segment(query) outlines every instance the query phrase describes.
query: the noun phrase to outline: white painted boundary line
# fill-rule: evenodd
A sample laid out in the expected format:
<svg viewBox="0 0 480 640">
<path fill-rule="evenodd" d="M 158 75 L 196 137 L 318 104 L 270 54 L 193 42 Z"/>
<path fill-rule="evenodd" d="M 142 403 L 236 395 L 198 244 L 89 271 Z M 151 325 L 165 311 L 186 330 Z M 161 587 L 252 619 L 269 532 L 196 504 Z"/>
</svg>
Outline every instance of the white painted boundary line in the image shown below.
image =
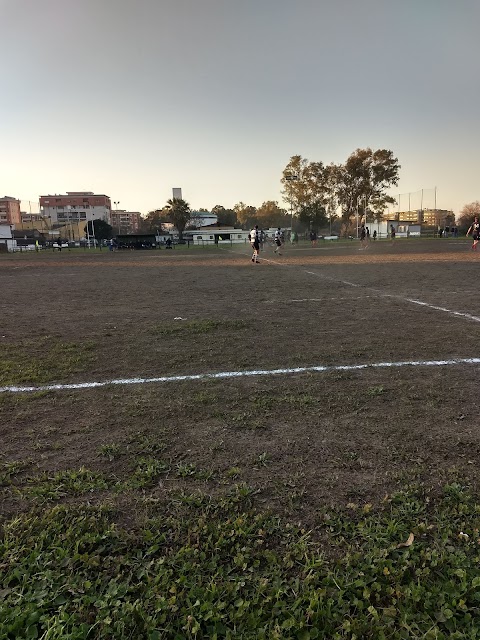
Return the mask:
<svg viewBox="0 0 480 640">
<path fill-rule="evenodd" d="M 338 284 L 342 284 L 356 288 L 361 288 L 367 291 L 373 292 L 376 296 L 381 297 L 394 299 L 425 307 L 434 310 L 444 312 L 456 317 L 461 317 L 476 322 L 480 322 L 480 317 L 438 306 L 422 301 L 394 294 L 390 294 L 374 288 L 344 280 L 338 279 L 316 272 L 303 269 L 304 273 Z M 265 258 L 261 258 L 261 260 L 280 266 L 294 266 L 285 263 Z M 303 302 L 308 300 L 291 300 L 291 302 Z M 312 301 L 318 301 L 315 299 L 309 299 Z"/>
<path fill-rule="evenodd" d="M 265 303 L 270 304 L 279 304 L 311 302 L 339 301 L 343 301 L 362 300 L 368 298 L 377 297 L 379 296 L 362 295 L 364 296 L 340 297 L 334 297 L 314 298 L 294 299 L 282 300 L 284 299 L 268 300 L 264 301 Z"/>
<path fill-rule="evenodd" d="M 99 382 L 92 382 L 65 384 L 53 384 L 33 386 L 8 386 L 0 387 L 0 393 L 29 393 L 46 391 L 90 389 L 114 385 L 120 386 L 159 383 L 240 378 L 247 377 L 286 375 L 313 372 L 319 373 L 341 371 L 352 371 L 372 369 L 411 367 L 454 366 L 469 364 L 480 364 L 480 358 L 454 358 L 443 360 L 406 361 L 372 363 L 351 365 L 313 366 L 263 370 L 229 371 L 225 372 L 143 378 L 116 379 Z"/>
<path fill-rule="evenodd" d="M 456 311 L 411 298 L 409 298 L 396 294 L 390 294 L 374 288 L 350 282 L 349 281 L 336 279 L 319 273 L 305 270 L 305 273 L 318 277 L 325 280 L 357 288 L 362 288 L 366 291 L 374 292 L 379 297 L 388 298 L 405 302 L 425 307 L 434 310 L 444 312 L 456 317 L 461 317 L 471 321 L 480 322 L 480 317 L 470 314 Z"/>
<path fill-rule="evenodd" d="M 428 308 L 448 313 L 452 315 L 466 318 L 473 321 L 480 322 L 480 317 L 476 316 L 466 313 L 454 311 L 446 308 L 429 304 L 422 301 L 417 300 L 408 298 L 399 298 L 408 302 L 422 306 L 426 306 Z M 394 297 L 399 297 L 397 296 L 391 296 Z"/>
</svg>

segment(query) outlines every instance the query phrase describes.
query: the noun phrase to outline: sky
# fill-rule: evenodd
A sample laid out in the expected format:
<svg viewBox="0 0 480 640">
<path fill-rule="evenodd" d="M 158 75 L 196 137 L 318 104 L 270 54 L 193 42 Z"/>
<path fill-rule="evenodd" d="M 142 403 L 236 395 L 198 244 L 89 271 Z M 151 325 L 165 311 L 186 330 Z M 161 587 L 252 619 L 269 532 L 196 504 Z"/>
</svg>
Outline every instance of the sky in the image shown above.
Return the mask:
<svg viewBox="0 0 480 640">
<path fill-rule="evenodd" d="M 423 207 L 433 207 L 435 186 L 437 207 L 459 211 L 465 204 L 480 199 L 479 163 L 480 129 L 479 36 L 480 0 L 0 0 L 0 194 L 37 202 L 40 195 L 86 190 L 109 195 L 120 209 L 145 212 L 163 206 L 177 186 L 193 209 L 222 205 L 229 208 L 239 201 L 259 207 L 267 199 L 282 202 L 280 177 L 291 156 L 298 154 L 312 161 L 341 163 L 357 148 L 390 148 L 401 164 L 399 184 L 390 193 L 401 194 L 401 210 L 407 209 L 408 195 L 412 209 L 420 207 L 420 189 L 424 189 Z"/>
</svg>

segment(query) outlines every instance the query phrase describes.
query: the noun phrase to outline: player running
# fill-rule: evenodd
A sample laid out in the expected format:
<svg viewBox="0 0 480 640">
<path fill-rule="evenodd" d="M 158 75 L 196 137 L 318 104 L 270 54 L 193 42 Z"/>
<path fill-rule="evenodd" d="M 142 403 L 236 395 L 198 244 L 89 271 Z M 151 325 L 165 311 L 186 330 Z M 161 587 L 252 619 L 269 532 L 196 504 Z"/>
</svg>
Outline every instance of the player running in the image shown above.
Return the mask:
<svg viewBox="0 0 480 640">
<path fill-rule="evenodd" d="M 480 239 L 480 224 L 477 217 L 475 217 L 473 222 L 469 228 L 466 235 L 468 237 L 472 233 L 473 243 L 470 250 L 477 251 L 477 246 Z"/>
<path fill-rule="evenodd" d="M 257 263 L 259 262 L 258 258 L 260 247 L 260 234 L 258 229 L 258 225 L 255 225 L 255 228 L 251 230 L 250 235 L 250 240 L 253 251 L 253 255 L 252 256 L 251 261 Z"/>
<path fill-rule="evenodd" d="M 282 246 L 282 235 L 283 235 L 280 227 L 278 227 L 278 228 L 275 232 L 274 236 L 274 240 L 276 247 L 274 251 L 274 253 L 279 254 L 277 255 L 282 255 L 280 251 L 280 250 Z"/>
</svg>

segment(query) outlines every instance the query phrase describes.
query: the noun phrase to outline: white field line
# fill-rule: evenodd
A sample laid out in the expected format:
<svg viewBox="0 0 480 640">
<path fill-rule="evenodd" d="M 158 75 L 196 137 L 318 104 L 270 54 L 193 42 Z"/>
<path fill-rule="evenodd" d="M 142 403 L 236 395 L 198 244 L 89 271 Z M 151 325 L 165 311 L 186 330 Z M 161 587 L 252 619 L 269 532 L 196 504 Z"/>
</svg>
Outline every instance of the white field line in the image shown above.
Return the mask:
<svg viewBox="0 0 480 640">
<path fill-rule="evenodd" d="M 460 312 L 428 303 L 423 301 L 405 297 L 398 294 L 390 294 L 374 288 L 350 282 L 349 281 L 336 279 L 319 273 L 305 270 L 305 273 L 330 281 L 337 283 L 340 283 L 357 288 L 360 287 L 375 294 L 379 297 L 389 298 L 425 307 L 434 310 L 443 312 L 456 317 L 461 317 L 476 322 L 480 322 L 480 317 L 471 314 Z"/>
<path fill-rule="evenodd" d="M 480 322 L 480 317 L 471 314 L 460 312 L 428 303 L 423 301 L 405 297 L 397 294 L 390 294 L 374 288 L 344 280 L 338 279 L 315 272 L 303 269 L 303 271 L 308 274 L 329 281 L 339 284 L 344 284 L 356 288 L 362 288 L 373 293 L 379 297 L 389 298 L 398 300 L 421 306 L 446 313 L 455 317 L 459 317 L 476 322 Z M 284 263 L 269 259 L 262 258 L 263 261 L 282 266 L 292 266 L 287 263 Z"/>
<path fill-rule="evenodd" d="M 378 296 L 363 295 L 365 296 L 349 296 L 343 297 L 341 296 L 317 298 L 292 299 L 286 300 L 281 299 L 273 300 L 269 300 L 263 301 L 267 304 L 280 304 L 293 303 L 314 302 L 337 301 L 343 301 L 360 300 Z"/>
<path fill-rule="evenodd" d="M 400 299 L 408 301 L 408 302 L 422 306 L 425 306 L 431 309 L 440 311 L 448 313 L 455 316 L 463 317 L 476 322 L 480 322 L 480 317 L 476 316 L 466 313 L 454 311 L 446 308 L 434 305 L 417 300 L 408 298 L 404 298 L 400 297 Z M 391 296 L 396 298 L 400 296 Z"/>
<path fill-rule="evenodd" d="M 155 383 L 161 383 L 241 378 L 248 377 L 285 375 L 299 374 L 312 372 L 319 373 L 341 371 L 352 371 L 372 369 L 411 367 L 454 366 L 469 364 L 480 364 L 480 358 L 455 358 L 442 360 L 424 360 L 385 362 L 352 365 L 312 366 L 290 368 L 259 370 L 231 371 L 211 373 L 143 378 L 128 378 L 103 381 L 66 384 L 52 384 L 32 386 L 8 386 L 0 387 L 0 393 L 31 393 L 47 391 L 55 391 L 99 388 L 113 385 L 122 386 Z"/>
</svg>

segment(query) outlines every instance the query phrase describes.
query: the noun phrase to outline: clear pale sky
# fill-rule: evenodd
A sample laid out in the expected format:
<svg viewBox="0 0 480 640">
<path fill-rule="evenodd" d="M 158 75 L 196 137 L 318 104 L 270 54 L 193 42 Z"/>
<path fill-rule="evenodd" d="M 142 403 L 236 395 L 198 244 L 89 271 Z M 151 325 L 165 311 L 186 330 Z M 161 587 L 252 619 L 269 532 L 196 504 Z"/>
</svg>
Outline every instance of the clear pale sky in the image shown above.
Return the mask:
<svg viewBox="0 0 480 640">
<path fill-rule="evenodd" d="M 172 187 L 179 187 L 192 207 L 232 206 L 240 200 L 258 207 L 265 200 L 281 200 L 280 174 L 292 154 L 318 161 L 342 163 L 356 147 L 391 148 L 402 166 L 399 185 L 393 195 L 437 187 L 437 207 L 458 210 L 466 203 L 479 199 L 480 107 L 480 0 L 0 0 L 0 194 L 35 201 L 40 195 L 85 190 L 108 194 L 123 209 L 145 211 L 162 206 L 171 195 Z M 429 191 L 423 206 L 433 206 L 433 197 Z"/>
</svg>

